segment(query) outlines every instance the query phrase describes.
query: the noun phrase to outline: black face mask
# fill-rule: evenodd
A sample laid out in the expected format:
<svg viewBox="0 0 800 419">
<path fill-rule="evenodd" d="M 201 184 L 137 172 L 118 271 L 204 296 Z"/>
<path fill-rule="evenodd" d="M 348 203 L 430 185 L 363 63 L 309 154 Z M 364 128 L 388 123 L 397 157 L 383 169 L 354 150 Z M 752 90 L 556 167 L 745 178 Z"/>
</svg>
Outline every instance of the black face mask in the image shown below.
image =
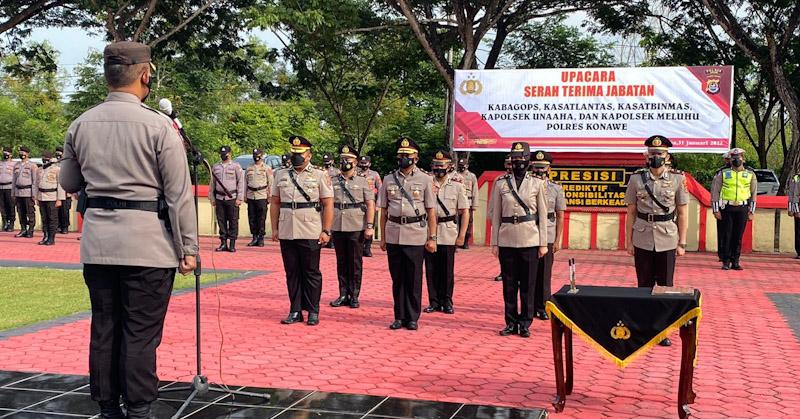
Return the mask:
<svg viewBox="0 0 800 419">
<path fill-rule="evenodd" d="M 520 176 L 524 175 L 528 168 L 528 162 L 526 161 L 514 161 L 516 162 L 512 162 L 512 170 L 516 176 Z"/>
<path fill-rule="evenodd" d="M 55 157 L 56 159 L 60 159 L 64 156 L 60 153 L 56 154 L 55 153 Z"/>
<path fill-rule="evenodd" d="M 544 179 L 547 177 L 547 172 L 546 170 L 538 169 L 533 169 L 532 172 L 533 175 L 539 178 Z"/>
<path fill-rule="evenodd" d="M 3 159 L 5 160 L 9 160 L 11 158 L 11 154 L 7 153 L 3 153 Z"/>
<path fill-rule="evenodd" d="M 144 103 L 149 96 L 152 90 L 151 88 L 153 79 L 152 75 L 152 73 L 148 79 L 148 81 L 146 84 L 148 91 L 142 99 L 142 103 L 143 101 Z"/>
<path fill-rule="evenodd" d="M 291 162 L 292 166 L 297 167 L 298 167 L 302 166 L 305 161 L 305 157 L 301 154 L 292 154 L 291 158 Z"/>
<path fill-rule="evenodd" d="M 323 164 L 325 168 L 328 168 L 332 167 L 333 163 L 332 161 L 327 161 L 329 162 L 323 162 Z"/>
<path fill-rule="evenodd" d="M 414 162 L 413 158 L 409 157 L 402 157 L 397 159 L 398 165 L 400 168 L 405 169 L 411 167 L 414 163 Z"/>
<path fill-rule="evenodd" d="M 464 172 L 466 170 L 466 166 L 463 166 L 459 165 L 457 170 L 460 172 Z"/>
<path fill-rule="evenodd" d="M 660 156 L 652 156 L 648 158 L 648 166 L 651 168 L 659 168 L 663 166 L 665 162 L 665 158 L 664 158 Z"/>
<path fill-rule="evenodd" d="M 221 153 L 220 155 L 220 159 L 223 161 L 227 160 L 227 156 L 229 155 Z"/>
<path fill-rule="evenodd" d="M 343 172 L 348 172 L 353 169 L 353 163 L 349 161 L 345 160 L 342 160 L 340 163 L 340 170 Z"/>
<path fill-rule="evenodd" d="M 368 170 L 369 168 L 369 166 L 363 165 L 358 165 L 358 170 L 363 172 Z"/>
<path fill-rule="evenodd" d="M 435 169 L 433 169 L 433 172 L 437 178 L 442 178 L 446 176 L 448 172 L 447 169 L 439 168 Z"/>
<path fill-rule="evenodd" d="M 253 156 L 253 160 L 256 162 L 260 161 L 261 160 L 261 156 Z"/>
<path fill-rule="evenodd" d="M 739 167 L 743 165 L 743 162 L 741 158 L 734 158 L 731 160 L 731 164 L 735 167 Z"/>
<path fill-rule="evenodd" d="M 24 159 L 23 160 L 28 158 L 28 154 L 24 153 L 20 153 L 19 155 L 20 159 Z"/>
</svg>

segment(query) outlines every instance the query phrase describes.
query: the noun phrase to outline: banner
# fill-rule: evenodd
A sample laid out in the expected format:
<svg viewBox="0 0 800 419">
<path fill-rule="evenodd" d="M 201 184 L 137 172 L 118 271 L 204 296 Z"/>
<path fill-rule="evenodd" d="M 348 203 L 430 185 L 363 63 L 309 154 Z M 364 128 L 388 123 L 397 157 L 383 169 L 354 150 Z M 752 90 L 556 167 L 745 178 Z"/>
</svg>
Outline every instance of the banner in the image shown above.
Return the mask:
<svg viewBox="0 0 800 419">
<path fill-rule="evenodd" d="M 565 193 L 567 207 L 627 207 L 624 200 L 628 182 L 631 176 L 639 167 L 563 167 L 553 166 L 549 178 L 561 185 Z"/>
<path fill-rule="evenodd" d="M 656 134 L 668 137 L 673 143 L 673 152 L 693 152 L 722 153 L 728 150 L 730 140 L 733 66 L 709 66 L 705 67 L 658 67 L 624 68 L 499 70 L 457 70 L 455 74 L 453 148 L 459 151 L 508 151 L 514 141 L 528 141 L 532 148 L 560 152 L 644 152 L 644 139 Z"/>
</svg>

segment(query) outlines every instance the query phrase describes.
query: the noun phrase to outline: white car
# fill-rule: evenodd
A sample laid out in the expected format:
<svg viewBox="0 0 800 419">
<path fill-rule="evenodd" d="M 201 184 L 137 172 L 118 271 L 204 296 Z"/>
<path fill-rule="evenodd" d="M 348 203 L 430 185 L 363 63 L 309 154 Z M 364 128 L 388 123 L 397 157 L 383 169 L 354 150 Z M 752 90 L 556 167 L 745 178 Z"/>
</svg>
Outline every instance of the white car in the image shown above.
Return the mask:
<svg viewBox="0 0 800 419">
<path fill-rule="evenodd" d="M 775 172 L 769 169 L 754 169 L 757 181 L 757 194 L 759 195 L 776 196 L 779 189 L 780 185 L 779 180 Z"/>
</svg>

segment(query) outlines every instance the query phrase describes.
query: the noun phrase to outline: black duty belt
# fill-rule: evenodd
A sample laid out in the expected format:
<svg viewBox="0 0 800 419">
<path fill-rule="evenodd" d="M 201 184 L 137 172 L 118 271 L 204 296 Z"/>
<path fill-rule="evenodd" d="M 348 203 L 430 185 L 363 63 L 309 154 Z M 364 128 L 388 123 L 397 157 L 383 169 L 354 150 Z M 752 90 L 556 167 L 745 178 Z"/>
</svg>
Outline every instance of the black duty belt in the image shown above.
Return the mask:
<svg viewBox="0 0 800 419">
<path fill-rule="evenodd" d="M 25 186 L 20 185 L 16 185 L 16 188 L 19 189 L 31 189 L 32 187 L 32 185 L 23 185 Z"/>
<path fill-rule="evenodd" d="M 255 188 L 247 186 L 249 190 L 254 192 L 263 190 L 267 188 L 269 186 L 267 185 L 264 186 Z"/>
<path fill-rule="evenodd" d="M 553 212 L 549 213 L 547 215 L 548 220 L 552 222 L 556 220 L 556 214 Z"/>
<path fill-rule="evenodd" d="M 104 197 L 91 197 L 87 199 L 87 208 L 109 209 L 118 210 L 136 210 L 152 212 L 159 212 L 160 208 L 159 203 L 161 201 L 133 201 Z"/>
<path fill-rule="evenodd" d="M 313 208 L 317 209 L 321 209 L 319 201 L 314 202 L 299 202 L 301 203 L 295 202 L 283 202 L 280 204 L 280 208 L 285 208 L 294 210 L 297 209 Z"/>
<path fill-rule="evenodd" d="M 538 221 L 538 214 L 534 213 L 521 216 L 501 217 L 501 223 L 519 224 L 520 223 L 535 221 Z"/>
<path fill-rule="evenodd" d="M 12 184 L 12 182 L 7 182 L 3 183 L 0 183 L 0 186 L 7 186 Z"/>
<path fill-rule="evenodd" d="M 365 207 L 364 203 L 334 203 L 334 207 L 341 210 L 347 209 L 358 208 L 365 209 Z"/>
<path fill-rule="evenodd" d="M 456 219 L 456 215 L 449 215 L 451 216 L 439 217 L 437 218 L 437 222 L 440 223 L 448 222 L 457 220 Z"/>
<path fill-rule="evenodd" d="M 404 224 L 417 223 L 423 221 L 427 219 L 427 215 L 413 216 L 401 216 L 401 217 L 389 215 L 388 218 L 389 221 L 399 224 Z"/>
<path fill-rule="evenodd" d="M 674 211 L 668 214 L 652 214 L 637 212 L 637 217 L 646 221 L 651 222 L 670 221 L 674 220 L 675 215 Z"/>
<path fill-rule="evenodd" d="M 37 190 L 40 192 L 47 193 L 51 192 L 55 192 L 59 189 L 56 188 L 48 189 L 41 189 L 41 188 Z"/>
</svg>

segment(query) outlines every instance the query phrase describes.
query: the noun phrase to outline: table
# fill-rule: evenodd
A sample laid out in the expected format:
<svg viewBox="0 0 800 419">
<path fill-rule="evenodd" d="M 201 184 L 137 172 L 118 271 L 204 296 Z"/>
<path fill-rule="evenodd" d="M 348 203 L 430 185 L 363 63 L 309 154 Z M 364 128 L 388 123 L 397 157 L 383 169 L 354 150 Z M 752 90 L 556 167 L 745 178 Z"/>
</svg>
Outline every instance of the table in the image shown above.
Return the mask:
<svg viewBox="0 0 800 419">
<path fill-rule="evenodd" d="M 669 294 L 651 295 L 651 288 L 580 286 L 576 294 L 568 294 L 569 286 L 565 285 L 546 303 L 546 312 L 550 315 L 557 395 L 552 404 L 557 412 L 563 411 L 566 403 L 566 396 L 571 394 L 573 389 L 573 368 L 572 335 L 576 333 L 601 354 L 622 368 L 679 328 L 682 348 L 680 376 L 678 390 L 678 416 L 683 419 L 691 415 L 689 407 L 695 400 L 696 395 L 693 390 L 693 377 L 697 351 L 697 335 L 698 323 L 701 317 L 701 298 L 699 290 L 694 290 L 694 294 Z"/>
</svg>

